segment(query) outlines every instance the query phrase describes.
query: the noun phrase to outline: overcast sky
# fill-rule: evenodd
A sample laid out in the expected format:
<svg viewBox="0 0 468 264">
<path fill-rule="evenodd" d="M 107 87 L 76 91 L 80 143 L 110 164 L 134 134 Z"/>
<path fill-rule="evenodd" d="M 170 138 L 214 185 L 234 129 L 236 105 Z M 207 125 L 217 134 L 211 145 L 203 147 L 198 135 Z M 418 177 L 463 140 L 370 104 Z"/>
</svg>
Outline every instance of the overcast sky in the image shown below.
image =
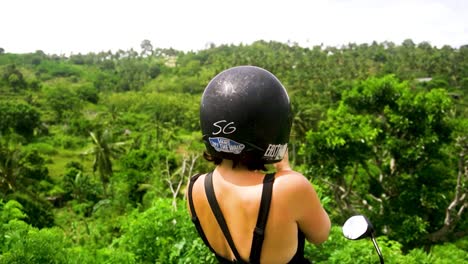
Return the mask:
<svg viewBox="0 0 468 264">
<path fill-rule="evenodd" d="M 399 44 L 404 40 L 410 38 L 416 43 L 426 41 L 435 46 L 449 45 L 456 47 L 468 44 L 468 0 L 271 0 L 76 0 L 0 0 L 0 45 L 6 52 L 17 53 L 31 52 L 42 50 L 46 53 L 64 54 L 124 50 L 132 48 L 139 51 L 142 40 L 149 39 L 155 48 L 173 48 L 184 51 L 205 49 L 207 43 L 222 44 L 249 44 L 257 40 L 291 41 L 306 47 L 323 44 L 325 46 L 338 46 L 350 43 L 365 43 L 389 41 Z"/>
</svg>

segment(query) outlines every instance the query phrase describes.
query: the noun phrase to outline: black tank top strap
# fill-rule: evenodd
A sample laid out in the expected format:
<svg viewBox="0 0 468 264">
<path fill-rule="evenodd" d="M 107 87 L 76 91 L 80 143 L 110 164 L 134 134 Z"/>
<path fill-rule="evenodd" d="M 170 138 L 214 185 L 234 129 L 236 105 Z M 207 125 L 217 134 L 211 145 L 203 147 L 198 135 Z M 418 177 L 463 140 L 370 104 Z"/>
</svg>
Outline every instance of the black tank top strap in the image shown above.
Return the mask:
<svg viewBox="0 0 468 264">
<path fill-rule="evenodd" d="M 264 239 L 265 228 L 267 223 L 270 208 L 272 193 L 273 185 L 275 177 L 273 172 L 264 176 L 263 185 L 261 200 L 257 220 L 256 226 L 253 233 L 253 237 L 249 259 L 252 264 L 260 263 L 261 252 Z"/>
<path fill-rule="evenodd" d="M 195 182 L 201 174 L 197 174 L 190 178 L 187 196 L 192 217 L 192 221 L 194 224 L 198 233 L 203 241 L 214 254 L 220 263 L 238 263 L 242 264 L 251 263 L 259 263 L 263 244 L 265 229 L 267 222 L 271 201 L 273 184 L 275 179 L 274 177 L 274 173 L 266 175 L 263 182 L 263 188 L 259 211 L 256 226 L 254 231 L 249 262 L 243 261 L 236 248 L 216 198 L 212 181 L 212 172 L 206 175 L 204 185 L 205 183 L 205 190 L 210 206 L 225 237 L 236 259 L 234 260 L 229 260 L 222 257 L 216 253 L 207 240 L 195 211 L 192 195 L 193 186 Z M 291 259 L 289 263 L 309 263 L 311 262 L 304 258 L 304 251 L 305 237 L 301 230 L 298 230 L 298 247 L 295 256 Z"/>
<path fill-rule="evenodd" d="M 192 221 L 195 226 L 197 231 L 199 235 L 202 239 L 205 244 L 210 250 L 211 251 L 216 254 L 216 253 L 209 243 L 204 233 L 199 220 L 196 213 L 194 206 L 192 195 L 193 186 L 195 182 L 202 174 L 196 174 L 190 178 L 190 180 L 188 188 L 187 196 L 192 217 L 191 218 Z"/>
<path fill-rule="evenodd" d="M 244 263 L 241 257 L 236 248 L 228 227 L 224 217 L 217 201 L 214 190 L 212 179 L 212 171 L 205 176 L 205 182 L 204 180 L 205 188 L 205 192 L 209 203 L 213 213 L 232 251 L 236 259 L 235 263 Z"/>
</svg>

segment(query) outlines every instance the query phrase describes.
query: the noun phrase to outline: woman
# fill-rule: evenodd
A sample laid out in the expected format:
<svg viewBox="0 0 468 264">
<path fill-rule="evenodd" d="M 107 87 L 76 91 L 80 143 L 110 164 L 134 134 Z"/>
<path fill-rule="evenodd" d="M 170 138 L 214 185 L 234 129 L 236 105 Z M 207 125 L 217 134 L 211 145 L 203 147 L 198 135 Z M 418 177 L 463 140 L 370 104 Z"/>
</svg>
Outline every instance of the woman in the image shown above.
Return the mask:
<svg viewBox="0 0 468 264">
<path fill-rule="evenodd" d="M 213 172 L 192 177 L 188 189 L 188 207 L 194 223 L 200 236 L 221 263 L 308 263 L 303 254 L 305 238 L 311 243 L 318 244 L 328 239 L 330 227 L 329 217 L 321 205 L 315 190 L 307 179 L 301 174 L 292 170 L 289 165 L 287 149 L 292 120 L 289 98 L 286 91 L 278 79 L 271 73 L 261 68 L 252 66 L 239 66 L 223 71 L 212 79 L 204 91 L 200 111 L 200 118 L 204 141 L 206 146 L 205 159 L 213 162 L 217 166 Z M 274 164 L 275 173 L 266 174 L 265 164 Z"/>
</svg>

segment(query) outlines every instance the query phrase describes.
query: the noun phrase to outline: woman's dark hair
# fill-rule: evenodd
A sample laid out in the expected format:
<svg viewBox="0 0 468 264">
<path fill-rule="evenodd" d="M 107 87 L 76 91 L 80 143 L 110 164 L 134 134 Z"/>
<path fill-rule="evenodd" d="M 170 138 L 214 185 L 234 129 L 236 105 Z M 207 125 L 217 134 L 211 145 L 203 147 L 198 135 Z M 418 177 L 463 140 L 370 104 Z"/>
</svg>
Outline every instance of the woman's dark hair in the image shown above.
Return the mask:
<svg viewBox="0 0 468 264">
<path fill-rule="evenodd" d="M 239 165 L 243 165 L 247 167 L 247 169 L 252 171 L 254 170 L 258 170 L 267 171 L 264 161 L 254 157 L 251 153 L 247 152 L 242 155 L 237 156 L 232 159 L 233 163 L 233 168 L 237 167 Z M 222 158 L 210 155 L 207 151 L 204 151 L 203 155 L 204 159 L 217 165 L 221 164 L 221 163 L 223 159 Z"/>
</svg>

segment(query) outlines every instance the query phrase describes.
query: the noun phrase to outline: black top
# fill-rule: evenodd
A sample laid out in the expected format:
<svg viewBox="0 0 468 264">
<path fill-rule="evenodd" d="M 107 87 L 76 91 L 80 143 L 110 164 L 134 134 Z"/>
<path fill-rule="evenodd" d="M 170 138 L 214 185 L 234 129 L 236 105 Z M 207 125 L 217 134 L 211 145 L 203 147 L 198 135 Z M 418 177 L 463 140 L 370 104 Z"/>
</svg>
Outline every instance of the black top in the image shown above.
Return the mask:
<svg viewBox="0 0 468 264">
<path fill-rule="evenodd" d="M 215 255 L 220 263 L 259 263 L 260 259 L 264 236 L 264 232 L 268 218 L 272 193 L 273 184 L 275 179 L 274 173 L 268 174 L 264 177 L 262 194 L 259 212 L 256 225 L 254 232 L 250 254 L 249 261 L 246 261 L 241 258 L 235 246 L 225 220 L 215 196 L 212 181 L 212 171 L 205 176 L 205 191 L 212 210 L 223 233 L 236 259 L 231 260 L 224 258 L 216 253 L 209 243 L 204 233 L 198 218 L 196 214 L 193 202 L 192 195 L 193 184 L 201 174 L 194 175 L 191 179 L 189 184 L 188 195 L 189 204 L 192 216 L 192 220 L 200 236 L 204 242 Z M 288 263 L 310 263 L 304 256 L 305 234 L 298 228 L 298 247 L 296 253 Z"/>
</svg>

